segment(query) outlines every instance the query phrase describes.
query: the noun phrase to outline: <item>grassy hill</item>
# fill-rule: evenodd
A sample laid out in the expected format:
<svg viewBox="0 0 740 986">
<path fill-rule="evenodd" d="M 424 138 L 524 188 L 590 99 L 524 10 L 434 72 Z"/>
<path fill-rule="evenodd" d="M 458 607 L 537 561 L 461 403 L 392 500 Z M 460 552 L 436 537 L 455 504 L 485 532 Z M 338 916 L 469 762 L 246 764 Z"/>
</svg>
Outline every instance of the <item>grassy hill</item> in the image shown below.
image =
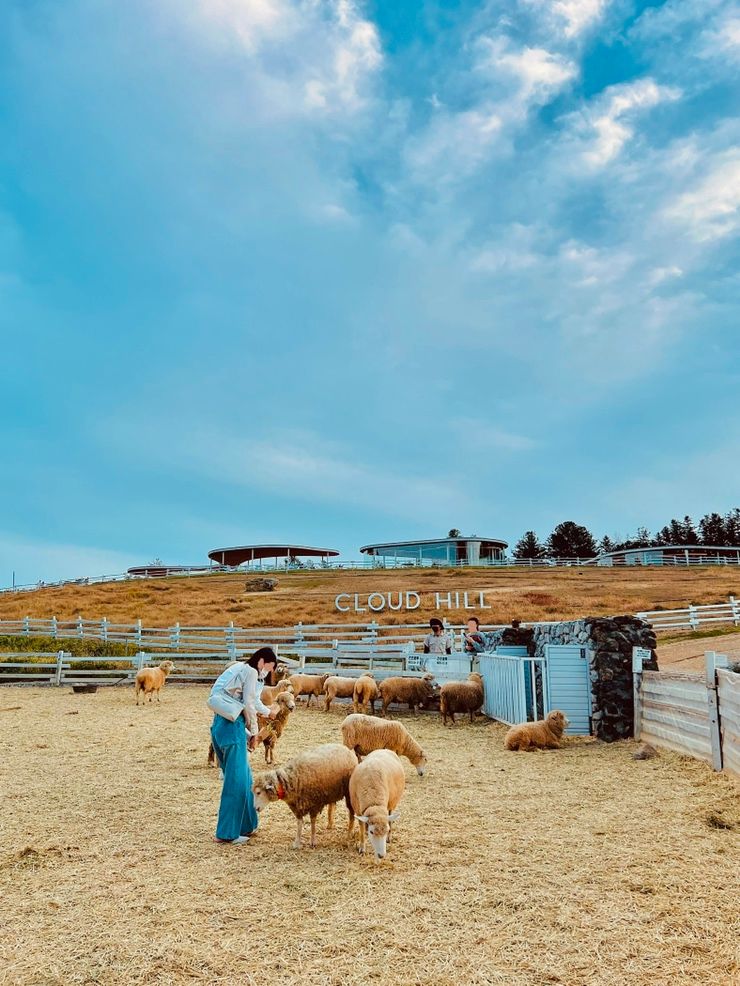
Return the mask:
<svg viewBox="0 0 740 986">
<path fill-rule="evenodd" d="M 373 613 L 337 612 L 333 603 L 338 593 L 355 593 L 417 591 L 423 603 L 415 612 L 382 612 L 374 618 L 383 623 L 421 622 L 436 614 L 457 622 L 474 613 L 485 623 L 503 623 L 515 618 L 526 620 L 554 620 L 596 615 L 630 614 L 640 610 L 722 602 L 731 594 L 740 595 L 740 568 L 727 567 L 693 569 L 613 569 L 583 568 L 543 570 L 517 569 L 412 569 L 392 571 L 307 571 L 278 575 L 279 587 L 272 593 L 245 593 L 245 575 L 222 574 L 195 578 L 154 579 L 86 586 L 73 585 L 0 596 L 0 619 L 14 619 L 22 616 L 97 619 L 105 617 L 114 622 L 131 623 L 140 617 L 146 625 L 224 625 L 231 621 L 240 626 L 292 625 L 297 622 L 312 623 L 363 622 L 373 618 Z M 467 591 L 472 605 L 481 589 L 491 609 L 435 609 L 434 592 Z"/>
</svg>

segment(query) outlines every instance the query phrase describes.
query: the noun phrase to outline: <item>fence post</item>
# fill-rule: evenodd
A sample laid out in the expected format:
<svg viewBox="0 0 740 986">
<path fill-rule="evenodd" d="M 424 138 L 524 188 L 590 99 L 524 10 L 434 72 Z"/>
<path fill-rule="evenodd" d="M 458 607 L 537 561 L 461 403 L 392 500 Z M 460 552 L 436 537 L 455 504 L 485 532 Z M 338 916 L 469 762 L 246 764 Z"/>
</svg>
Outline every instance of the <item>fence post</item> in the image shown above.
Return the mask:
<svg viewBox="0 0 740 986">
<path fill-rule="evenodd" d="M 51 625 L 51 637 L 56 638 L 58 634 L 58 622 L 56 616 L 53 616 L 50 621 Z"/>
<path fill-rule="evenodd" d="M 374 620 L 368 624 L 368 628 L 370 639 L 371 648 L 373 648 L 377 642 L 378 636 L 378 623 Z"/>
<path fill-rule="evenodd" d="M 78 614 L 77 623 L 77 635 L 81 640 L 84 636 L 84 631 L 83 622 L 81 614 Z"/>
<path fill-rule="evenodd" d="M 733 624 L 737 626 L 740 625 L 740 606 L 735 596 L 730 594 L 729 600 L 731 609 Z"/>
<path fill-rule="evenodd" d="M 633 689 L 633 701 L 634 705 L 633 720 L 633 738 L 639 739 L 642 726 L 642 712 L 641 689 L 644 662 L 651 659 L 651 651 L 645 648 L 633 647 L 632 654 Z"/>
<path fill-rule="evenodd" d="M 294 641 L 295 645 L 299 646 L 303 644 L 304 640 L 304 636 L 303 627 L 302 621 L 298 621 L 300 622 L 294 626 Z"/>
<path fill-rule="evenodd" d="M 718 667 L 726 667 L 728 663 L 727 656 L 709 650 L 705 655 L 705 682 L 707 690 L 707 698 L 709 714 L 709 726 L 713 768 L 717 771 L 721 771 L 723 763 L 721 730 L 720 725 L 720 716 L 717 693 L 717 678 L 716 671 Z"/>
<path fill-rule="evenodd" d="M 232 660 L 236 660 L 236 646 L 234 630 L 234 622 L 232 619 L 226 631 L 227 645 L 228 652 Z"/>
<path fill-rule="evenodd" d="M 104 616 L 101 620 L 101 639 L 107 642 L 108 636 L 108 620 Z"/>
<path fill-rule="evenodd" d="M 136 656 L 137 666 L 137 672 L 143 669 L 144 662 L 145 664 L 146 655 L 143 651 L 139 651 Z"/>
<path fill-rule="evenodd" d="M 140 617 L 136 622 L 135 639 L 136 644 L 139 649 L 142 645 L 142 621 Z"/>
<path fill-rule="evenodd" d="M 170 639 L 170 643 L 172 648 L 179 649 L 180 641 L 180 625 L 179 621 L 171 628 Z M 233 628 L 233 620 L 231 625 Z"/>
<path fill-rule="evenodd" d="M 29 617 L 25 616 L 23 619 L 23 635 L 29 635 L 30 629 Z"/>
<path fill-rule="evenodd" d="M 62 677 L 63 664 L 65 656 L 65 652 L 61 650 L 57 652 L 57 658 L 53 681 L 55 686 L 60 686 Z"/>
<path fill-rule="evenodd" d="M 697 612 L 697 607 L 693 605 L 689 605 L 688 610 L 689 613 L 688 620 L 693 630 L 699 629 L 700 625 L 700 621 Z"/>
</svg>

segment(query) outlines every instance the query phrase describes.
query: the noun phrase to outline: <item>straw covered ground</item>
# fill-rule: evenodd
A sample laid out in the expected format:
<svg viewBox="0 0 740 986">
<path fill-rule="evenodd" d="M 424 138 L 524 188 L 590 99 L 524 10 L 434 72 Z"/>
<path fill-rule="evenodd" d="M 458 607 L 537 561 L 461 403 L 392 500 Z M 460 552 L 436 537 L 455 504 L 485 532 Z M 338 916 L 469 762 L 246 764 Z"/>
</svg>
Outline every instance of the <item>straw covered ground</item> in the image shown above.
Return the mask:
<svg viewBox="0 0 740 986">
<path fill-rule="evenodd" d="M 245 847 L 218 846 L 210 842 L 220 787 L 218 772 L 205 767 L 208 719 L 204 687 L 168 686 L 160 706 L 135 708 L 131 689 L 105 689 L 92 696 L 41 688 L 0 689 L 0 928 L 0 983 L 5 984 L 364 984 L 501 984 L 507 986 L 652 986 L 738 982 L 740 813 L 736 783 L 704 765 L 666 753 L 651 761 L 632 761 L 632 743 L 606 745 L 575 738 L 562 751 L 528 754 L 503 752 L 504 727 L 484 719 L 445 730 L 436 716 L 402 717 L 427 749 L 431 764 L 423 779 L 409 766 L 401 819 L 388 857 L 380 866 L 349 851 L 343 842 L 345 809 L 337 810 L 338 829 L 328 833 L 320 820 L 318 849 L 292 850 L 294 820 L 282 803 L 266 808 L 258 836 Z M 280 761 L 308 745 L 336 740 L 344 711 L 297 710 L 276 750 Z"/>
</svg>

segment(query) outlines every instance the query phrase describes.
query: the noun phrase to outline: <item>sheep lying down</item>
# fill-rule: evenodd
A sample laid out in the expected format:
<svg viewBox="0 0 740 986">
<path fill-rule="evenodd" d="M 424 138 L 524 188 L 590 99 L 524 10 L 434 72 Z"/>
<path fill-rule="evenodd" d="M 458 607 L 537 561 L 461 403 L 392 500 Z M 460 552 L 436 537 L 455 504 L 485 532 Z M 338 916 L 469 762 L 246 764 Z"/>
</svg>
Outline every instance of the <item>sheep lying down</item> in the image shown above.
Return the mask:
<svg viewBox="0 0 740 986">
<path fill-rule="evenodd" d="M 349 794 L 350 777 L 358 762 L 355 754 L 342 744 L 328 743 L 305 751 L 288 761 L 282 766 L 258 775 L 253 782 L 255 805 L 258 812 L 271 802 L 284 800 L 298 821 L 294 848 L 300 849 L 303 819 L 308 814 L 311 821 L 311 848 L 316 846 L 316 820 L 324 807 L 328 806 L 328 830 L 333 827 L 335 804 L 344 798 L 350 817 L 349 832 L 354 828 L 354 817 Z"/>
<path fill-rule="evenodd" d="M 395 752 L 383 749 L 371 752 L 356 768 L 351 776 L 349 788 L 352 810 L 360 825 L 359 853 L 365 854 L 366 836 L 370 840 L 377 862 L 384 857 L 391 839 L 391 825 L 399 816 L 398 806 L 405 789 L 405 777 L 403 765 Z M 350 831 L 352 831 L 354 819 L 351 814 Z"/>
</svg>

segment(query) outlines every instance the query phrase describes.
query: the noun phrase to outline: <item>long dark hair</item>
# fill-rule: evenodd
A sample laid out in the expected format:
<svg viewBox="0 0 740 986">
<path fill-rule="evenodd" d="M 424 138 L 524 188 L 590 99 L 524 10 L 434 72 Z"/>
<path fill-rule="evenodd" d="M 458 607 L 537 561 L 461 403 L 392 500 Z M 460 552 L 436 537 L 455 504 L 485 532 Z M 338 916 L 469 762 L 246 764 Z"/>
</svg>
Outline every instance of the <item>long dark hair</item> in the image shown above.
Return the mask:
<svg viewBox="0 0 740 986">
<path fill-rule="evenodd" d="M 250 657 L 246 663 L 255 670 L 259 670 L 258 665 L 261 658 L 265 664 L 272 664 L 277 665 L 277 656 L 271 647 L 261 647 Z"/>
</svg>

